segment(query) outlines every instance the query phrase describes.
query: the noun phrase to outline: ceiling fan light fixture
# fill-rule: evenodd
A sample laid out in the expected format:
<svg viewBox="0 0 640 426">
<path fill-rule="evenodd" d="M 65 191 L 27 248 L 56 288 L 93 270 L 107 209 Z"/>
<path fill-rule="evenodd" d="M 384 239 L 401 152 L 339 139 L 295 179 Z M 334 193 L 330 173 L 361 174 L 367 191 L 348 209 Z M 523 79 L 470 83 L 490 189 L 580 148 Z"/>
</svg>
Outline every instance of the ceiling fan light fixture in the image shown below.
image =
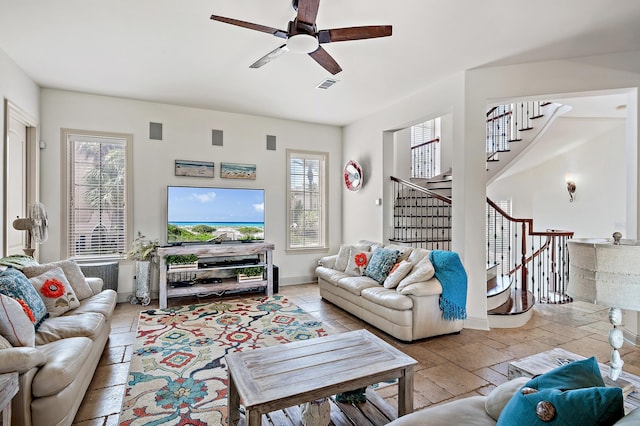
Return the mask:
<svg viewBox="0 0 640 426">
<path fill-rule="evenodd" d="M 311 35 L 305 34 L 296 34 L 288 38 L 286 44 L 289 50 L 296 53 L 311 53 L 317 50 L 319 46 L 319 43 L 317 38 Z"/>
</svg>

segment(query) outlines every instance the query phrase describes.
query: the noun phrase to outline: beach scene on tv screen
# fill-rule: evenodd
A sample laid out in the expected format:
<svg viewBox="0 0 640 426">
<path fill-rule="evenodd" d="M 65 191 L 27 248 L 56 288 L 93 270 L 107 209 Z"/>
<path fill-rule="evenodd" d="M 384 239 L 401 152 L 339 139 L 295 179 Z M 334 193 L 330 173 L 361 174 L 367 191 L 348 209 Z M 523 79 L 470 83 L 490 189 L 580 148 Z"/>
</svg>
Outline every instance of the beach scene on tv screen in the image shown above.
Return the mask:
<svg viewBox="0 0 640 426">
<path fill-rule="evenodd" d="M 168 187 L 167 192 L 167 243 L 192 242 L 208 242 L 241 240 L 264 240 L 264 190 L 260 189 L 196 187 Z"/>
</svg>

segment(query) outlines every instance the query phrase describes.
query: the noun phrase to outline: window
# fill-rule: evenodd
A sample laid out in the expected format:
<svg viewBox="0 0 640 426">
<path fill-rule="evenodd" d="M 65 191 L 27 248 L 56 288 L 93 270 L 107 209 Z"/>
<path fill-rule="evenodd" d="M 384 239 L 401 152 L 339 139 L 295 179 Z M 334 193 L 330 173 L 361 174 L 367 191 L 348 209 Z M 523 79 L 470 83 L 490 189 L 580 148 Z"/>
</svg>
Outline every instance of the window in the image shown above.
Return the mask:
<svg viewBox="0 0 640 426">
<path fill-rule="evenodd" d="M 129 229 L 131 206 L 128 199 L 131 193 L 130 173 L 128 169 L 131 165 L 130 154 L 132 137 L 128 135 L 67 130 L 63 130 L 63 142 L 66 149 L 67 173 L 66 203 L 64 203 L 66 231 L 65 248 L 68 256 L 74 258 L 93 258 L 116 257 L 127 250 L 129 238 Z"/>
<path fill-rule="evenodd" d="M 326 172 L 328 160 L 328 153 L 287 150 L 288 168 L 287 176 L 288 190 L 287 222 L 289 230 L 287 236 L 287 249 L 293 250 L 310 249 L 326 249 L 327 218 L 326 207 Z"/>
<path fill-rule="evenodd" d="M 412 178 L 416 178 L 427 179 L 435 176 L 440 173 L 440 140 L 439 136 L 440 118 L 418 124 L 411 127 L 411 170 Z"/>
</svg>

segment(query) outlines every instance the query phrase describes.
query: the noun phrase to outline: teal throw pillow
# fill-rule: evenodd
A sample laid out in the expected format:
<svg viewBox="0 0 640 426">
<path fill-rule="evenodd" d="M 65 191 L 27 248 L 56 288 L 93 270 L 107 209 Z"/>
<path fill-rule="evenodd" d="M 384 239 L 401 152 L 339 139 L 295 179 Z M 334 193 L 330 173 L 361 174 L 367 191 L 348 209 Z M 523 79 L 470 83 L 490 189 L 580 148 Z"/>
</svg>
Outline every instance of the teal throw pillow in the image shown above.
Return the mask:
<svg viewBox="0 0 640 426">
<path fill-rule="evenodd" d="M 596 359 L 592 357 L 587 359 L 573 362 L 552 370 L 529 381 L 512 397 L 503 410 L 497 422 L 498 426 L 525 425 L 552 425 L 556 426 L 589 425 L 612 425 L 624 416 L 623 394 L 621 389 L 616 387 L 605 387 Z"/>
<path fill-rule="evenodd" d="M 36 330 L 48 315 L 46 307 L 43 301 L 34 287 L 22 272 L 11 267 L 0 272 L 0 293 L 17 300 L 22 306 L 30 320 L 33 322 Z"/>
<path fill-rule="evenodd" d="M 382 285 L 393 266 L 394 266 L 399 255 L 399 251 L 390 249 L 380 248 L 374 249 L 374 251 L 365 270 L 365 275 L 373 279 Z"/>
</svg>

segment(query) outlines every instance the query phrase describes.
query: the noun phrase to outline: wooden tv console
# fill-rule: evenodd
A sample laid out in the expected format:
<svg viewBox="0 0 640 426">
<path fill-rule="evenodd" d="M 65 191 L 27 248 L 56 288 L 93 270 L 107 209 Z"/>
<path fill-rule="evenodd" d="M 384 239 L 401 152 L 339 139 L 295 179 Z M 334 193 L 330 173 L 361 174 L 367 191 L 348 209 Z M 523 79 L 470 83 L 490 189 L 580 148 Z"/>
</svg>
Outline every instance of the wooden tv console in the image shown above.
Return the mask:
<svg viewBox="0 0 640 426">
<path fill-rule="evenodd" d="M 265 242 L 246 242 L 235 241 L 226 243 L 212 244 L 189 244 L 161 247 L 156 250 L 159 257 L 159 306 L 162 310 L 167 307 L 167 298 L 176 297 L 230 290 L 264 287 L 266 296 L 273 296 L 273 264 L 272 253 L 274 249 L 274 244 Z M 227 269 L 239 269 L 251 266 L 263 266 L 267 273 L 267 279 L 261 281 L 239 282 L 234 278 L 223 279 L 222 282 L 201 284 L 198 283 L 182 287 L 171 287 L 167 282 L 168 274 L 175 273 L 190 273 L 205 278 L 216 271 Z M 184 268 L 174 271 L 169 271 L 166 262 L 166 255 L 189 255 L 194 254 L 200 258 L 221 258 L 237 256 L 258 255 L 260 262 L 256 264 L 255 262 L 244 264 L 234 262 L 228 265 L 223 262 L 211 266 L 203 267 Z"/>
</svg>

